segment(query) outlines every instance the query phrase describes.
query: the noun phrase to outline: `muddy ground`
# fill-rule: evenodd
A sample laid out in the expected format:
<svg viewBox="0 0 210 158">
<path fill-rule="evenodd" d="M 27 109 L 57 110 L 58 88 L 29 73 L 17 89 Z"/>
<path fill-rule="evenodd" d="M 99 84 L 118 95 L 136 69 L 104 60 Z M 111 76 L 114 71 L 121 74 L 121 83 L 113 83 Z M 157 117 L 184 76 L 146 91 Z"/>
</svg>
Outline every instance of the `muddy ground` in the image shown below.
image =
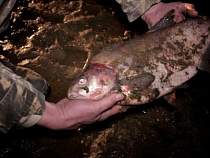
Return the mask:
<svg viewBox="0 0 210 158">
<path fill-rule="evenodd" d="M 88 126 L 79 131 L 53 131 L 40 127 L 35 126 L 27 129 L 20 130 L 12 129 L 8 134 L 0 134 L 0 157 L 22 157 L 33 158 L 40 157 L 53 158 L 78 157 L 105 158 L 109 157 L 120 158 L 133 158 L 137 157 L 146 158 L 169 158 L 178 157 L 182 158 L 201 157 L 203 158 L 210 157 L 210 98 L 209 94 L 210 88 L 210 75 L 204 72 L 200 71 L 197 75 L 187 82 L 185 88 L 176 91 L 176 98 L 172 105 L 167 104 L 165 100 L 161 98 L 149 104 L 130 109 L 125 113 L 114 116 L 105 121 Z M 60 1 L 56 0 L 25 0 L 18 1 L 14 9 L 13 16 L 9 29 L 0 35 L 0 52 L 10 59 L 13 64 L 31 68 L 43 76 L 51 86 L 52 91 L 47 100 L 52 102 L 56 102 L 65 97 L 68 87 L 75 78 L 81 71 L 87 60 L 97 53 L 106 46 L 125 41 L 135 37 L 147 31 L 146 25 L 140 18 L 132 24 L 128 22 L 125 14 L 121 11 L 120 7 L 115 1 L 97 0 L 72 1 L 68 0 L 64 0 Z M 207 6 L 209 6 L 200 0 L 198 5 L 195 1 L 187 1 L 194 2 L 200 14 L 210 16 Z"/>
</svg>

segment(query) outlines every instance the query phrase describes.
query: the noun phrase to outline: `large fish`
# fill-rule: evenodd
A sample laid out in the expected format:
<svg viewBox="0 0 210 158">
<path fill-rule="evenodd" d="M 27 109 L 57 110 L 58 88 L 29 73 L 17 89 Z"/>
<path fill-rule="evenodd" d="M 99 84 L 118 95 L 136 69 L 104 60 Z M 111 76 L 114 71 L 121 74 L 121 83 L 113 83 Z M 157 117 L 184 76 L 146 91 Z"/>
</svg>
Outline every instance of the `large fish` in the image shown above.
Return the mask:
<svg viewBox="0 0 210 158">
<path fill-rule="evenodd" d="M 210 20 L 207 18 L 197 18 L 193 19 L 188 19 L 182 22 L 166 28 L 153 32 L 144 34 L 136 38 L 126 42 L 104 50 L 92 58 L 88 66 L 77 80 L 71 86 L 68 91 L 68 99 L 80 98 L 98 100 L 112 91 L 116 91 L 124 93 L 126 97 L 120 104 L 125 105 L 138 105 L 148 103 L 173 91 L 175 87 L 176 87 L 187 81 L 197 73 L 197 68 L 210 72 L 209 64 L 210 54 Z"/>
</svg>

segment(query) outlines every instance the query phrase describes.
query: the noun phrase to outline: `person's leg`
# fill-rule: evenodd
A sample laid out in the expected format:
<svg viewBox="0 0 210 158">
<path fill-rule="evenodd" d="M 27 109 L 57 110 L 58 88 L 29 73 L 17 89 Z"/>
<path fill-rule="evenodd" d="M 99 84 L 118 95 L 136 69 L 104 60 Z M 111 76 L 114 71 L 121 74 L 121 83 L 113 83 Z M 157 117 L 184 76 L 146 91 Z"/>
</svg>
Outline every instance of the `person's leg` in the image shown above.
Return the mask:
<svg viewBox="0 0 210 158">
<path fill-rule="evenodd" d="M 13 70 L 14 73 L 20 76 L 28 81 L 38 90 L 45 95 L 48 95 L 50 91 L 50 88 L 48 84 L 45 79 L 44 79 L 37 73 L 30 69 L 18 66 L 13 65 L 9 60 L 2 55 L 0 55 L 0 62 L 9 68 Z M 11 13 L 14 6 L 16 2 L 16 0 L 0 0 L 0 33 L 6 30 L 9 25 Z"/>
<path fill-rule="evenodd" d="M 39 91 L 46 96 L 47 95 L 50 93 L 51 89 L 50 87 L 44 78 L 40 75 L 34 71 L 28 68 L 17 66 L 13 65 L 7 58 L 2 55 L 0 55 L 0 62 L 4 65 L 9 68 L 16 74 L 20 76 L 30 82 L 34 87 L 35 88 Z"/>
</svg>

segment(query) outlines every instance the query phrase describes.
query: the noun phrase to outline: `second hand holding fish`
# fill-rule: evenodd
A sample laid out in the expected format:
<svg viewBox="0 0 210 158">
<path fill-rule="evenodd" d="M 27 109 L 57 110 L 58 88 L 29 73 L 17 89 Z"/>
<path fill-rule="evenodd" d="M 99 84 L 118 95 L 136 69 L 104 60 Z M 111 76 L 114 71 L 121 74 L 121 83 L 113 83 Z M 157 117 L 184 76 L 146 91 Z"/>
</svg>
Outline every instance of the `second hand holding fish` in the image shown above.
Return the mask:
<svg viewBox="0 0 210 158">
<path fill-rule="evenodd" d="M 165 3 L 160 2 L 154 5 L 144 13 L 141 17 L 147 24 L 149 29 L 153 26 L 171 10 L 174 9 L 174 16 L 173 21 L 177 23 L 182 21 L 185 20 L 185 15 L 189 15 L 191 17 L 196 17 L 198 16 L 198 12 L 195 10 L 195 6 L 192 4 L 179 2 Z"/>
</svg>

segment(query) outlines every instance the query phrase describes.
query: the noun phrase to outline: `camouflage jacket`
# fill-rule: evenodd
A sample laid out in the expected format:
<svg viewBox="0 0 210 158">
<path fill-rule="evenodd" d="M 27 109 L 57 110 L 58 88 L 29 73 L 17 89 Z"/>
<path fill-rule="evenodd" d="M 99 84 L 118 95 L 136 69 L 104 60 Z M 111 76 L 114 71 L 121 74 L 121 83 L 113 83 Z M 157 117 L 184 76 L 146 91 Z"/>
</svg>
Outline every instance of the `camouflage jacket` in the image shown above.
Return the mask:
<svg viewBox="0 0 210 158">
<path fill-rule="evenodd" d="M 121 6 L 123 11 L 126 13 L 128 18 L 129 22 L 132 22 L 138 18 L 154 4 L 159 2 L 162 0 L 116 0 Z"/>
<path fill-rule="evenodd" d="M 0 131 L 5 133 L 9 131 L 13 126 L 17 125 L 17 127 L 29 127 L 35 124 L 40 120 L 45 107 L 45 97 L 42 93 L 37 90 L 27 81 L 21 77 L 15 74 L 12 70 L 5 66 L 0 62 Z"/>
<path fill-rule="evenodd" d="M 16 2 L 16 0 L 0 0 L 0 33 L 7 29 L 7 28 L 9 25 L 10 19 L 10 15 L 14 6 Z"/>
</svg>

